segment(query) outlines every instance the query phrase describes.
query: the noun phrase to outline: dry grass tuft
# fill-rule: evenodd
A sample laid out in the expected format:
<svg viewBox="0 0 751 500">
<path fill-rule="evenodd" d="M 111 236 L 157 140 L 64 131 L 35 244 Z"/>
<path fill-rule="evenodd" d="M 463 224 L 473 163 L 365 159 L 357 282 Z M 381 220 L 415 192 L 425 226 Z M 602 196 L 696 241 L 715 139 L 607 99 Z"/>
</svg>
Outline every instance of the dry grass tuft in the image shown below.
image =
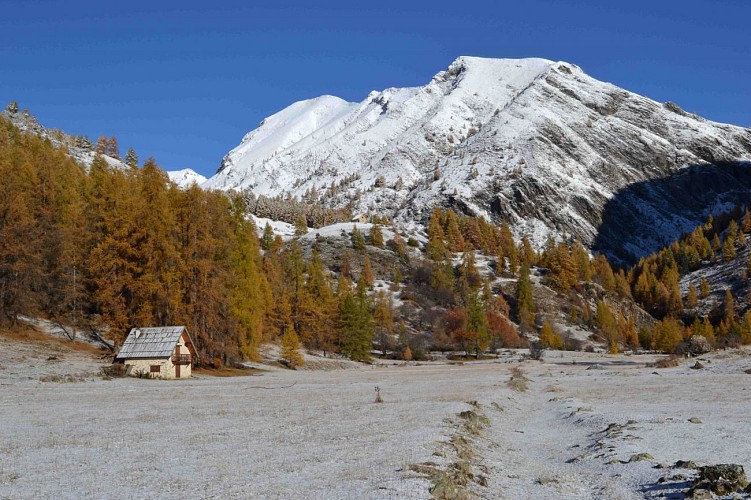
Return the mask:
<svg viewBox="0 0 751 500">
<path fill-rule="evenodd" d="M 659 359 L 655 362 L 648 365 L 649 367 L 660 368 L 669 368 L 676 367 L 680 365 L 680 358 L 672 355 L 667 357 Z"/>
<path fill-rule="evenodd" d="M 206 375 L 216 377 L 241 377 L 259 375 L 262 371 L 255 368 L 248 368 L 226 367 L 219 368 L 199 367 L 201 368 L 194 367 L 191 372 L 194 374 Z"/>
<path fill-rule="evenodd" d="M 527 383 L 529 380 L 525 375 L 521 368 L 517 367 L 510 368 L 511 377 L 508 381 L 507 384 L 511 389 L 520 392 L 526 392 L 528 388 Z"/>
</svg>

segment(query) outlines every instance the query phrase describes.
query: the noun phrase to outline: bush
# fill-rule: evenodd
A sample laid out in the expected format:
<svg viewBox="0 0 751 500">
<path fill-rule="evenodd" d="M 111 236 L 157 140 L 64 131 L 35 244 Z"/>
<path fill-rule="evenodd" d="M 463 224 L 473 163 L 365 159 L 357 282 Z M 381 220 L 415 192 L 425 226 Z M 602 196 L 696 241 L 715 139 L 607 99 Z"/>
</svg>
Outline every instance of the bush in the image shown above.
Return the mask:
<svg viewBox="0 0 751 500">
<path fill-rule="evenodd" d="M 660 368 L 670 368 L 679 366 L 680 362 L 680 358 L 672 355 L 667 357 L 659 359 L 655 362 L 650 364 L 649 367 Z"/>
<path fill-rule="evenodd" d="M 529 346 L 529 358 L 533 360 L 538 360 L 542 361 L 545 349 L 541 342 L 537 341 L 535 342 L 531 342 Z"/>
<path fill-rule="evenodd" d="M 102 367 L 100 370 L 100 374 L 103 379 L 108 380 L 112 378 L 122 378 L 126 376 L 126 367 L 123 363 L 118 363 L 107 366 Z"/>
<path fill-rule="evenodd" d="M 510 369 L 511 377 L 507 383 L 510 388 L 518 392 L 525 392 L 527 389 L 527 383 L 529 380 L 525 375 L 522 370 L 518 366 Z"/>
</svg>

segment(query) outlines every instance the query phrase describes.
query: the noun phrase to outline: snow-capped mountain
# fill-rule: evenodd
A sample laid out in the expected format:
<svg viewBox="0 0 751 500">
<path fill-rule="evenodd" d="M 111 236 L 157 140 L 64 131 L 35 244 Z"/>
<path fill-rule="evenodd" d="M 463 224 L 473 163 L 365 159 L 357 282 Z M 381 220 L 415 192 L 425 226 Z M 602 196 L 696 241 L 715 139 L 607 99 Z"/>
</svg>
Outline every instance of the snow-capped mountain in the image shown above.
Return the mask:
<svg viewBox="0 0 751 500">
<path fill-rule="evenodd" d="M 175 183 L 179 187 L 183 189 L 189 188 L 192 184 L 201 185 L 208 179 L 202 175 L 189 168 L 179 170 L 166 172 L 170 180 Z"/>
<path fill-rule="evenodd" d="M 571 235 L 610 253 L 641 255 L 703 221 L 708 213 L 729 204 L 751 199 L 751 181 L 747 164 L 737 163 L 725 169 L 726 162 L 751 162 L 751 130 L 713 122 L 685 112 L 673 103 L 662 104 L 590 77 L 574 64 L 538 59 L 509 60 L 460 57 L 423 87 L 394 88 L 372 93 L 360 103 L 349 103 L 330 95 L 298 102 L 264 120 L 224 157 L 219 171 L 202 186 L 209 188 L 250 190 L 256 194 L 307 196 L 330 206 L 353 206 L 356 211 L 380 213 L 404 222 L 423 222 L 434 205 L 452 206 L 464 212 L 509 221 L 518 235 L 527 234 L 539 245 L 549 236 Z"/>
</svg>

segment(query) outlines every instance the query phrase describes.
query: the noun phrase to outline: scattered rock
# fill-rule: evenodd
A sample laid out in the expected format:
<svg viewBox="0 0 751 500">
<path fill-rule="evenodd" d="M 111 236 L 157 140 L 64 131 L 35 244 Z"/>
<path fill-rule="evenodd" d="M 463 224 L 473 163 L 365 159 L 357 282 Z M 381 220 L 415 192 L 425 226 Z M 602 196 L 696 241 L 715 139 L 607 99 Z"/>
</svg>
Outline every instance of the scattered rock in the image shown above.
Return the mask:
<svg viewBox="0 0 751 500">
<path fill-rule="evenodd" d="M 696 370 L 705 368 L 704 367 L 704 366 L 700 361 L 696 361 L 696 363 L 689 368 L 694 369 Z"/>
<path fill-rule="evenodd" d="M 688 469 L 695 469 L 693 470 L 699 469 L 699 465 L 692 461 L 690 461 L 678 460 L 673 466 L 673 468 Z"/>
<path fill-rule="evenodd" d="M 639 453 L 631 456 L 627 463 L 630 463 L 637 462 L 641 461 L 654 460 L 654 458 L 651 454 L 647 453 Z"/>
<path fill-rule="evenodd" d="M 688 500 L 712 500 L 716 497 L 708 490 L 704 489 L 692 489 L 686 494 L 685 499 Z"/>
<path fill-rule="evenodd" d="M 559 481 L 558 479 L 550 477 L 551 476 L 542 476 L 537 479 L 537 483 L 541 485 L 545 485 L 553 483 L 558 483 Z"/>
<path fill-rule="evenodd" d="M 588 367 L 587 370 L 600 370 L 604 368 L 598 364 L 593 364 Z"/>
<path fill-rule="evenodd" d="M 751 374 L 751 368 L 744 370 L 744 373 L 749 374 Z"/>
<path fill-rule="evenodd" d="M 698 418 L 696 417 L 692 417 L 688 419 L 688 422 L 695 424 L 700 424 L 703 422 Z"/>
<path fill-rule="evenodd" d="M 712 498 L 712 496 L 706 496 L 707 493 L 725 496 L 743 492 L 749 488 L 749 482 L 747 481 L 744 469 L 742 465 L 734 464 L 719 464 L 699 468 L 699 473 L 692 486 L 687 493 L 686 498 L 696 499 L 703 498 Z"/>
</svg>

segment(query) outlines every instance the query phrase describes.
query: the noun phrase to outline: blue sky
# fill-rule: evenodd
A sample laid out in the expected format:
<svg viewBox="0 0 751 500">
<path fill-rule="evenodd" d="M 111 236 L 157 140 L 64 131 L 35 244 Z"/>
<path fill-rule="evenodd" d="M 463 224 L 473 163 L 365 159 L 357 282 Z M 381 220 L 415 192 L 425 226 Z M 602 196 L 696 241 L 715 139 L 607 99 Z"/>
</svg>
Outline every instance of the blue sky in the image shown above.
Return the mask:
<svg viewBox="0 0 751 500">
<path fill-rule="evenodd" d="M 687 110 L 720 121 L 751 127 L 751 0 L 680 1 L 662 0 L 620 2 L 531 0 L 519 1 L 432 2 L 380 1 L 361 6 L 356 2 L 161 2 L 78 2 L 0 0 L 0 102 L 14 100 L 37 116 L 43 124 L 77 134 L 117 136 L 122 154 L 131 145 L 142 159 L 153 155 L 165 169 L 191 168 L 207 176 L 214 173 L 224 155 L 264 118 L 297 100 L 329 93 L 355 102 L 364 99 L 371 90 L 424 84 L 461 54 L 489 57 L 541 57 L 575 63 L 593 76 L 660 101 L 673 100 Z"/>
</svg>

